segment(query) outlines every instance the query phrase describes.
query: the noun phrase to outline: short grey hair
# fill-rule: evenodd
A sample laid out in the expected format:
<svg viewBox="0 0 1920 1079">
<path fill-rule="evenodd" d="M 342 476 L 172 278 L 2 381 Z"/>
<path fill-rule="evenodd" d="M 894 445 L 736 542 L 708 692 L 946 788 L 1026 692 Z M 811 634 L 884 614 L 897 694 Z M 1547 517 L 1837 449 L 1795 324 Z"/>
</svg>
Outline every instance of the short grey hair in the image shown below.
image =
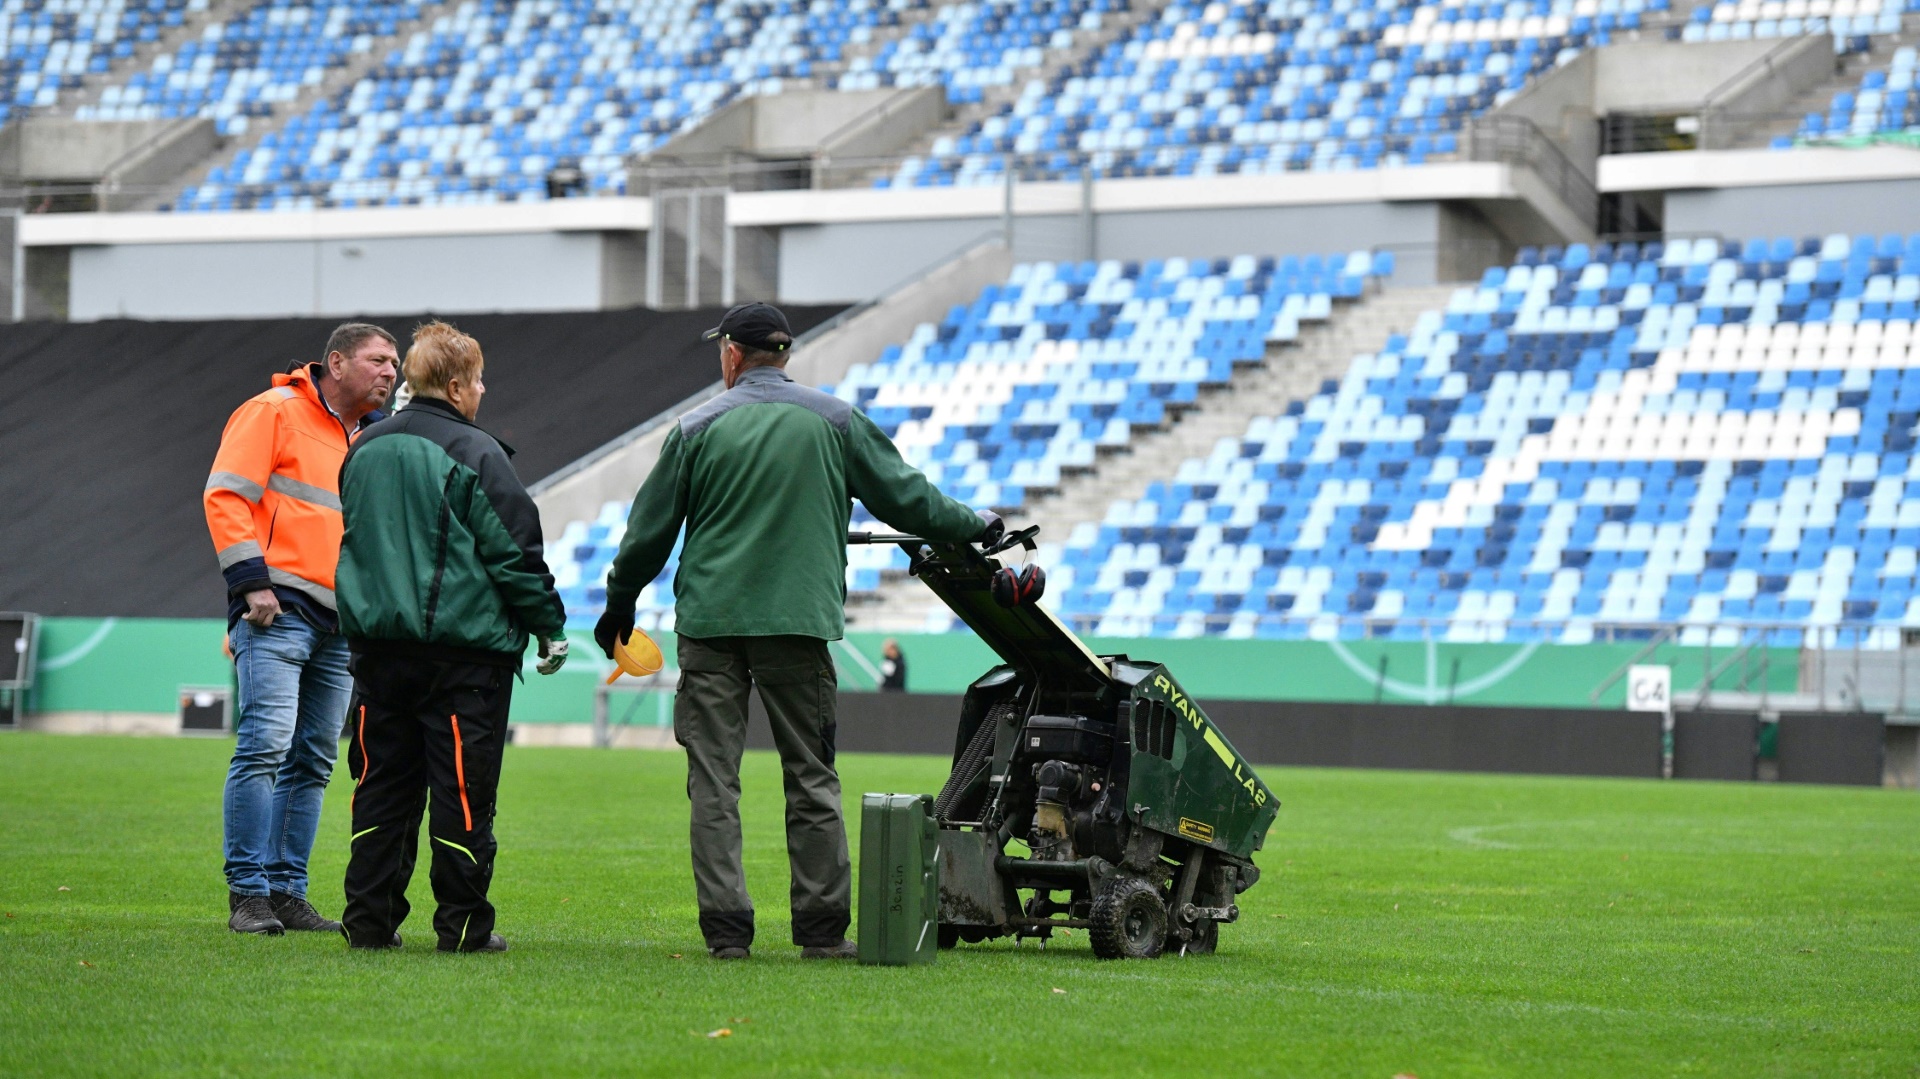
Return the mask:
<svg viewBox="0 0 1920 1079">
<path fill-rule="evenodd" d="M 393 334 L 381 327 L 370 323 L 350 322 L 338 326 L 330 333 L 322 359 L 336 352 L 350 358 L 366 340 L 377 337 L 383 339 L 398 349 L 398 343 Z"/>
</svg>

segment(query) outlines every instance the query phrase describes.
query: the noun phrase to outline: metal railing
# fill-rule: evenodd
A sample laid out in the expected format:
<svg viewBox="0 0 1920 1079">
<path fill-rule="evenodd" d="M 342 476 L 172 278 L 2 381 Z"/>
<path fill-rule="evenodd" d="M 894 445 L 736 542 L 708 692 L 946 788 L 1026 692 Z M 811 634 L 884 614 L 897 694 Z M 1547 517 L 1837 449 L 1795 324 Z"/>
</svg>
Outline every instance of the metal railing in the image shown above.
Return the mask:
<svg viewBox="0 0 1920 1079">
<path fill-rule="evenodd" d="M 1471 118 L 1466 125 L 1463 153 L 1469 160 L 1506 163 L 1530 169 L 1565 206 L 1590 227 L 1599 217 L 1600 195 L 1593 176 L 1564 152 L 1558 144 L 1529 119 L 1516 115 L 1487 114 Z"/>
</svg>

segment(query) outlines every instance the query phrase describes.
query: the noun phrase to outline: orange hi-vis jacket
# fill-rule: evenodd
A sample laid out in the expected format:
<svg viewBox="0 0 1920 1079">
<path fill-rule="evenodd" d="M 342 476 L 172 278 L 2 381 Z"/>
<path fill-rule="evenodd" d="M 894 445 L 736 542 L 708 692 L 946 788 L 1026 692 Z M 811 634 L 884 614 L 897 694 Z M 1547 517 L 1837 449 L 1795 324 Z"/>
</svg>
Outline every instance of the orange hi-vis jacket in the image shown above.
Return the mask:
<svg viewBox="0 0 1920 1079">
<path fill-rule="evenodd" d="M 273 377 L 272 387 L 242 404 L 229 419 L 203 495 L 205 514 L 230 597 L 230 620 L 245 609 L 244 594 L 271 586 L 277 594 L 296 593 L 296 607 L 322 607 L 330 624 L 335 610 L 334 581 L 344 527 L 337 481 L 352 435 L 321 398 L 312 365 Z"/>
</svg>

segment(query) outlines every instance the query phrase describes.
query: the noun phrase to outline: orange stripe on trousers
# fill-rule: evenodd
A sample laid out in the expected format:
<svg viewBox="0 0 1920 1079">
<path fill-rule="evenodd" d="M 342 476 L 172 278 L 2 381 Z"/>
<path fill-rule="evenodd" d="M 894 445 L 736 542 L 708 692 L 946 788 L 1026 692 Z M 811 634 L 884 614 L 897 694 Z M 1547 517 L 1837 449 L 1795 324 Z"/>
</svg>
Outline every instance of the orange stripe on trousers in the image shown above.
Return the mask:
<svg viewBox="0 0 1920 1079">
<path fill-rule="evenodd" d="M 470 833 L 473 829 L 470 809 L 465 785 L 462 740 L 457 715 L 450 716 L 455 749 L 456 774 L 466 831 Z"/>
</svg>

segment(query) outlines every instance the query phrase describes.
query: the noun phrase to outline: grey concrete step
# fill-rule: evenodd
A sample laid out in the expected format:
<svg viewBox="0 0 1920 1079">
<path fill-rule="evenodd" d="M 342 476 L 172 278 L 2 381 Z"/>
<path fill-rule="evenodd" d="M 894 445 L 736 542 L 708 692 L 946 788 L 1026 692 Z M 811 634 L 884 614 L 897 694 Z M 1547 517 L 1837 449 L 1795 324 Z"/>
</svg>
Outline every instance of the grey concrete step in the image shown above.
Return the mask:
<svg viewBox="0 0 1920 1079">
<path fill-rule="evenodd" d="M 1902 29 L 1898 34 L 1872 36 L 1870 51 L 1836 56 L 1834 75 L 1803 92 L 1782 108 L 1777 116 L 1755 119 L 1752 126 L 1740 136 L 1737 144 L 1743 148 L 1765 148 L 1778 136 L 1794 137 L 1797 133 L 1807 113 L 1827 113 L 1836 92 L 1857 90 L 1862 77 L 1869 70 L 1887 67 L 1896 49 L 1920 41 L 1920 15 L 1909 14 L 1902 17 Z"/>
<path fill-rule="evenodd" d="M 435 21 L 456 11 L 461 0 L 440 0 L 425 6 L 417 18 L 398 25 L 392 35 L 375 40 L 371 47 L 350 55 L 343 65 L 330 71 L 320 83 L 305 88 L 293 100 L 274 104 L 270 116 L 252 118 L 245 133 L 227 138 L 219 151 L 144 202 L 140 208 L 150 210 L 172 203 L 184 190 L 203 183 L 213 167 L 231 160 L 241 151 L 257 147 L 267 133 L 281 128 L 287 119 L 309 110 L 316 101 L 324 100 L 347 90 L 385 61 L 390 52 L 417 33 L 432 31 Z"/>
<path fill-rule="evenodd" d="M 1019 98 L 1027 83 L 1035 79 L 1050 81 L 1061 72 L 1079 64 L 1144 23 L 1157 19 L 1170 0 L 1136 0 L 1126 11 L 1104 13 L 1101 28 L 1091 31 L 1075 30 L 1073 46 L 1064 50 L 1048 50 L 1041 65 L 1016 69 L 1010 83 L 984 88 L 982 101 L 959 106 L 948 123 L 928 132 L 901 151 L 901 156 L 927 156 L 940 136 L 965 134 L 975 124 L 994 115 Z M 853 186 L 869 186 L 878 173 L 866 173 L 852 181 Z"/>
<path fill-rule="evenodd" d="M 154 41 L 140 44 L 126 57 L 112 63 L 106 72 L 86 74 L 78 88 L 63 92 L 55 108 L 62 113 L 70 115 L 81 107 L 97 104 L 105 88 L 124 82 L 129 75 L 149 68 L 157 57 L 174 52 L 187 42 L 201 37 L 208 26 L 242 15 L 254 7 L 260 0 L 212 0 L 204 10 L 187 12 L 180 25 L 159 34 Z"/>
</svg>

